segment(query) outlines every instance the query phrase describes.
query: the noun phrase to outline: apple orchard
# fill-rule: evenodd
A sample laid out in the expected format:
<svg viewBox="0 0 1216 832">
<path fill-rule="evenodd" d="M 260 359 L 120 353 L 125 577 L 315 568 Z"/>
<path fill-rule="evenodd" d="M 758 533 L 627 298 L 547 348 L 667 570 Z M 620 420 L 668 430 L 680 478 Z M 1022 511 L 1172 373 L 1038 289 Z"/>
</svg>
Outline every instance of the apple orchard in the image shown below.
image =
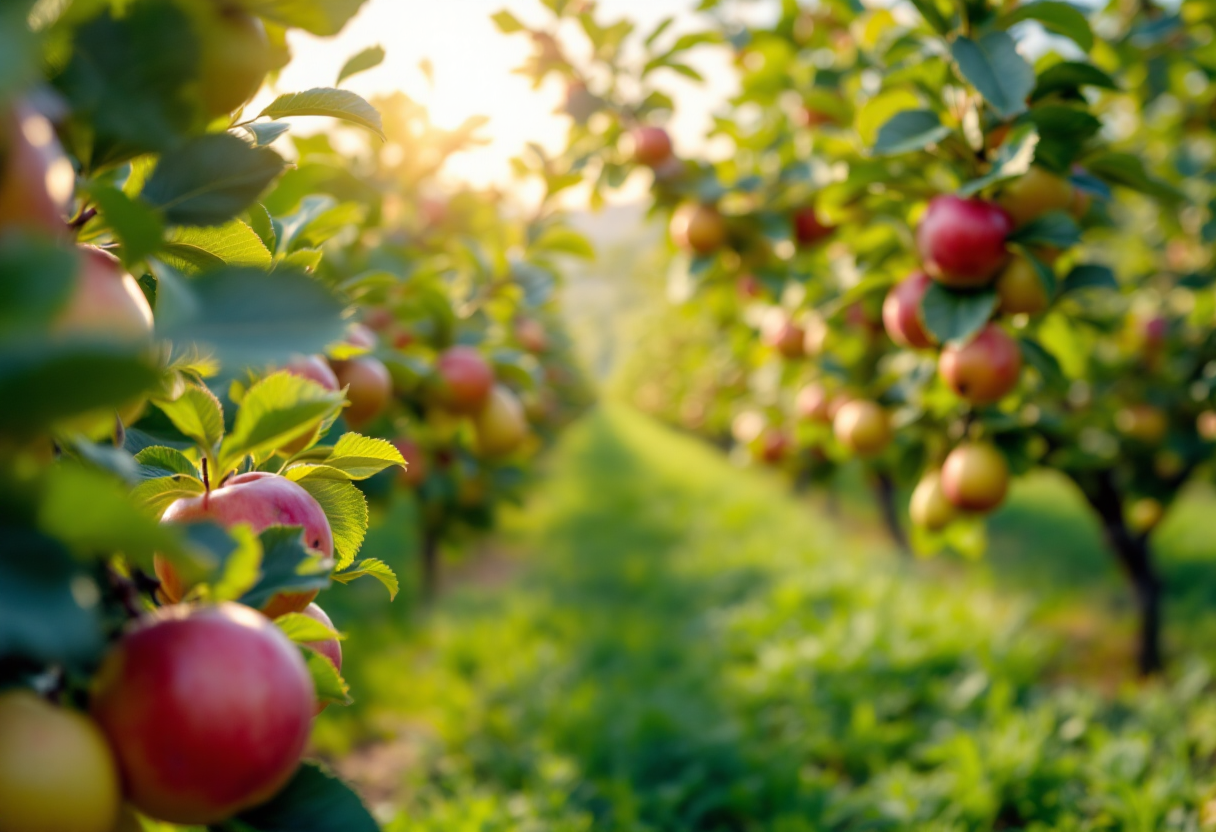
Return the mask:
<svg viewBox="0 0 1216 832">
<path fill-rule="evenodd" d="M 640 343 L 628 371 L 637 405 L 748 460 L 781 470 L 795 489 L 831 492 L 841 470 L 861 470 L 892 539 L 907 552 L 983 554 L 986 516 L 1004 505 L 1012 480 L 1047 468 L 1068 480 L 1092 512 L 1135 597 L 1140 673 L 1163 673 L 1162 587 L 1153 534 L 1188 484 L 1210 480 L 1216 440 L 1216 317 L 1213 11 L 1209 3 L 1186 0 L 1174 11 L 1127 3 L 1089 14 L 1061 1 L 774 2 L 762 23 L 728 0 L 703 0 L 692 24 L 669 17 L 645 32 L 580 0 L 542 0 L 525 23 L 507 10 L 493 16 L 502 33 L 530 44 L 524 76 L 563 85 L 566 146 L 516 159 L 515 172 L 542 196 L 525 211 L 496 191 L 454 187 L 438 175 L 445 158 L 475 144 L 477 122 L 443 131 L 403 93 L 364 99 L 344 83 L 385 59 L 379 46 L 352 55 L 330 87 L 278 92 L 292 32 L 332 37 L 360 10 L 360 0 L 12 0 L 0 7 L 0 606 L 0 832 L 129 832 L 181 825 L 223 830 L 378 830 L 356 792 L 307 754 L 315 717 L 358 696 L 343 679 L 343 638 L 317 599 L 358 579 L 435 598 L 445 546 L 494 529 L 497 509 L 527 491 L 541 453 L 593 403 L 558 305 L 566 258 L 591 258 L 591 244 L 566 223 L 560 203 L 577 185 L 597 207 L 628 181 L 648 180 L 647 206 L 671 240 L 667 323 Z M 692 153 L 664 127 L 679 110 L 663 79 L 701 79 L 688 55 L 707 47 L 729 55 L 736 88 Z M 415 507 L 418 575 L 399 577 L 383 559 L 360 555 L 370 523 L 401 494 Z M 298 135 L 291 118 L 329 118 L 333 131 Z M 248 105 L 269 83 L 279 94 L 259 110 Z"/>
</svg>

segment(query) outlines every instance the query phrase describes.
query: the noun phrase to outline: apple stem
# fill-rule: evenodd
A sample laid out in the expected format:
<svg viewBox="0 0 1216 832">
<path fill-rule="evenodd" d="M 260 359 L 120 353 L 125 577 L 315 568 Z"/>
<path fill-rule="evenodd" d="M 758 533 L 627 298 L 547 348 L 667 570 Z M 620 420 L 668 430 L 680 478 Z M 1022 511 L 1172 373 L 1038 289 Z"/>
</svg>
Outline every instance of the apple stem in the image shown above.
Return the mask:
<svg viewBox="0 0 1216 832">
<path fill-rule="evenodd" d="M 203 500 L 203 504 L 204 510 L 208 508 L 210 488 L 210 483 L 208 459 L 205 455 L 202 461 L 202 476 L 205 489 Z"/>
</svg>

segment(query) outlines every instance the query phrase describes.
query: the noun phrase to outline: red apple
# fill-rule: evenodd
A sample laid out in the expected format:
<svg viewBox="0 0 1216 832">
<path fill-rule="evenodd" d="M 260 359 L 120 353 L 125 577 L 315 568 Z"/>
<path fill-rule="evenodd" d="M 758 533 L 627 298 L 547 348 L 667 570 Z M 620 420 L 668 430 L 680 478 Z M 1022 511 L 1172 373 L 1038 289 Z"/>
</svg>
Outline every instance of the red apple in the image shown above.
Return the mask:
<svg viewBox="0 0 1216 832">
<path fill-rule="evenodd" d="M 66 232 L 65 216 L 69 210 L 75 184 L 75 171 L 61 149 L 51 122 L 27 105 L 19 104 L 0 118 L 0 229 L 16 226 L 62 234 Z"/>
<path fill-rule="evenodd" d="M 406 463 L 406 468 L 398 472 L 398 481 L 407 488 L 418 488 L 425 480 L 428 473 L 428 466 L 425 452 L 416 442 L 407 438 L 398 438 L 392 443 L 401 454 Z"/>
<path fill-rule="evenodd" d="M 206 607 L 175 605 L 145 617 L 117 643 L 101 664 L 91 699 L 91 712 L 108 737 L 118 761 L 128 799 L 139 811 L 164 822 L 197 825 L 217 823 L 272 797 L 294 774 L 306 745 L 317 703 L 311 678 L 298 648 L 268 619 L 248 607 L 229 603 Z"/>
<path fill-rule="evenodd" d="M 922 309 L 923 299 L 932 282 L 931 278 L 923 271 L 915 271 L 908 277 L 893 287 L 887 294 L 882 307 L 882 319 L 888 335 L 895 343 L 905 347 L 921 349 L 933 346 L 935 342 L 923 326 Z"/>
<path fill-rule="evenodd" d="M 834 227 L 821 223 L 813 206 L 807 206 L 796 211 L 792 217 L 794 239 L 800 246 L 812 245 L 825 239 L 833 233 Z"/>
<path fill-rule="evenodd" d="M 1009 474 L 1007 462 L 1002 454 L 990 444 L 974 442 L 958 446 L 948 455 L 942 468 L 941 481 L 942 488 L 948 500 L 956 507 L 965 511 L 986 512 L 995 508 L 1004 500 L 1008 487 Z"/>
<path fill-rule="evenodd" d="M 716 207 L 709 205 L 686 203 L 679 208 L 672 217 L 670 228 L 672 238 L 679 247 L 704 255 L 717 251 L 725 242 L 727 233 L 726 224 Z"/>
<path fill-rule="evenodd" d="M 95 722 L 79 712 L 54 706 L 28 690 L 15 688 L 0 693 L 0 829 L 4 832 L 112 832 L 119 817 L 121 787 L 117 765 L 104 734 Z"/>
<path fill-rule="evenodd" d="M 1006 239 L 1013 230 L 1014 224 L 1009 214 L 997 204 L 978 199 L 965 199 L 951 195 L 942 195 L 932 200 L 922 218 L 916 234 L 918 248 L 927 272 L 944 285 L 962 288 L 982 286 L 988 283 L 1007 260 Z"/>
<path fill-rule="evenodd" d="M 633 129 L 630 133 L 633 145 L 633 157 L 637 163 L 653 168 L 660 166 L 665 161 L 672 156 L 673 150 L 672 142 L 667 131 L 660 127 L 652 126 L 644 126 Z"/>
<path fill-rule="evenodd" d="M 989 404 L 998 401 L 1014 389 L 1019 380 L 1022 363 L 1021 353 L 1017 342 L 998 326 L 990 323 L 970 341 L 962 345 L 952 344 L 946 347 L 941 354 L 938 365 L 941 376 L 959 396 L 974 404 Z"/>
<path fill-rule="evenodd" d="M 304 544 L 320 556 L 332 557 L 334 550 L 332 532 L 327 518 L 319 503 L 300 485 L 283 477 L 265 472 L 253 472 L 231 477 L 221 486 L 202 496 L 178 499 L 168 507 L 161 518 L 164 523 L 214 522 L 227 529 L 239 523 L 248 524 L 256 534 L 271 526 L 301 526 Z M 274 618 L 286 613 L 303 611 L 318 593 L 314 592 L 280 593 L 274 596 L 262 610 L 269 617 Z M 161 591 L 169 601 L 178 602 L 189 589 L 167 561 L 157 556 L 154 569 L 161 582 Z"/>
<path fill-rule="evenodd" d="M 348 325 L 344 340 L 346 344 L 368 351 L 372 351 L 377 347 L 379 339 L 369 326 L 362 323 L 353 322 Z"/>
<path fill-rule="evenodd" d="M 393 384 L 391 375 L 382 362 L 370 355 L 360 355 L 347 360 L 331 360 L 330 364 L 340 385 L 346 388 L 346 395 L 349 405 L 344 412 L 344 418 L 351 427 L 357 429 L 371 421 L 385 410 L 392 396 Z"/>
<path fill-rule="evenodd" d="M 786 457 L 790 449 L 791 441 L 785 431 L 778 427 L 769 427 L 763 430 L 757 441 L 755 452 L 759 460 L 770 465 L 779 463 Z"/>
<path fill-rule="evenodd" d="M 153 315 L 148 302 L 133 277 L 125 272 L 117 259 L 104 250 L 90 246 L 80 246 L 81 263 L 76 285 L 65 306 L 57 315 L 52 325 L 53 331 L 66 336 L 99 336 L 128 341 L 147 340 L 153 331 Z"/>
<path fill-rule="evenodd" d="M 467 346 L 456 346 L 448 349 L 440 356 L 436 364 L 436 372 L 439 380 L 440 399 L 447 409 L 461 413 L 473 413 L 481 409 L 487 401 L 494 383 L 494 373 L 489 364 L 475 348 Z"/>
<path fill-rule="evenodd" d="M 283 370 L 295 376 L 313 381 L 328 391 L 339 391 L 341 387 L 336 376 L 324 357 L 316 355 L 302 356 L 294 358 L 284 366 Z"/>
<path fill-rule="evenodd" d="M 804 353 L 805 332 L 784 309 L 773 308 L 766 314 L 762 324 L 762 336 L 764 343 L 773 348 L 783 356 L 792 359 L 801 357 Z"/>
<path fill-rule="evenodd" d="M 525 350 L 532 353 L 544 353 L 548 348 L 548 335 L 543 325 L 537 320 L 530 318 L 520 318 L 515 324 L 515 333 L 516 339 Z"/>
<path fill-rule="evenodd" d="M 527 420 L 521 402 L 510 389 L 501 385 L 495 385 L 484 407 L 473 418 L 479 452 L 485 457 L 497 457 L 509 454 L 520 446 L 528 434 Z"/>
<path fill-rule="evenodd" d="M 748 273 L 739 277 L 736 283 L 736 292 L 742 299 L 752 300 L 761 296 L 763 292 L 763 287 L 759 279 L 753 274 Z"/>
<path fill-rule="evenodd" d="M 800 389 L 795 400 L 795 411 L 800 418 L 807 421 L 827 423 L 831 421 L 829 413 L 831 399 L 825 388 L 819 383 L 810 383 Z"/>
</svg>

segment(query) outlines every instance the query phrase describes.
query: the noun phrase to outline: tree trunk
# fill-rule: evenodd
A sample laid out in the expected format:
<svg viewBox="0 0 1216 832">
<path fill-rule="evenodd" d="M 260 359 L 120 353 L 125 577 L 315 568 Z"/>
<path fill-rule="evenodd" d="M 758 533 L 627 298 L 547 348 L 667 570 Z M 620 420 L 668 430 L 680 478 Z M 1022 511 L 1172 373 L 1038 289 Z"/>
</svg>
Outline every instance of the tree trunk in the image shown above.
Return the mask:
<svg viewBox="0 0 1216 832">
<path fill-rule="evenodd" d="M 909 555 L 911 550 L 907 537 L 900 521 L 900 514 L 896 501 L 896 489 L 892 478 L 886 472 L 876 472 L 873 479 L 873 487 L 879 510 L 885 526 L 892 541 L 902 554 Z"/>
<path fill-rule="evenodd" d="M 428 606 L 433 603 L 437 595 L 439 576 L 439 542 L 438 535 L 428 530 L 423 533 L 421 544 L 421 592 L 423 604 Z"/>
<path fill-rule="evenodd" d="M 1127 526 L 1123 512 L 1123 501 L 1111 472 L 1105 470 L 1081 485 L 1083 492 L 1101 519 L 1105 538 L 1112 553 L 1131 582 L 1139 617 L 1138 665 L 1141 675 L 1148 676 L 1160 672 L 1164 664 L 1161 643 L 1161 604 L 1162 584 L 1154 566 L 1148 535 L 1134 533 Z"/>
</svg>

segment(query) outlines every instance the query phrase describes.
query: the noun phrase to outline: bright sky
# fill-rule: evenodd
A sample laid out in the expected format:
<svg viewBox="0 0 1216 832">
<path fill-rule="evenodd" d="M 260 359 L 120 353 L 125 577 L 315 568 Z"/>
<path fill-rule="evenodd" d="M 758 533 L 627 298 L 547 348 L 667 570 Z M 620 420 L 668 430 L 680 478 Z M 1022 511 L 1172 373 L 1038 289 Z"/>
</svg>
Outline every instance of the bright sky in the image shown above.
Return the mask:
<svg viewBox="0 0 1216 832">
<path fill-rule="evenodd" d="M 472 115 L 487 115 L 491 121 L 482 133 L 493 140 L 489 146 L 462 154 L 451 161 L 448 174 L 476 185 L 510 183 L 508 160 L 532 140 L 554 150 L 562 145 L 568 119 L 554 113 L 563 99 L 563 88 L 555 78 L 536 91 L 526 78 L 511 73 L 531 51 L 527 36 L 500 34 L 489 16 L 505 7 L 526 23 L 539 23 L 549 17 L 539 0 L 371 0 L 336 38 L 294 37 L 295 59 L 279 81 L 278 91 L 296 91 L 318 86 L 331 86 L 346 59 L 369 45 L 381 44 L 388 53 L 383 65 L 347 81 L 345 86 L 365 96 L 400 89 L 427 107 L 436 125 L 453 128 Z M 724 50 L 699 49 L 689 61 L 708 78 L 705 88 L 668 72 L 661 85 L 678 98 L 680 109 L 672 126 L 677 146 L 703 134 L 709 113 L 733 86 Z M 599 21 L 628 17 L 645 33 L 666 15 L 681 15 L 672 31 L 697 28 L 691 0 L 599 0 Z M 424 58 L 433 64 L 433 86 L 418 66 Z"/>
</svg>

